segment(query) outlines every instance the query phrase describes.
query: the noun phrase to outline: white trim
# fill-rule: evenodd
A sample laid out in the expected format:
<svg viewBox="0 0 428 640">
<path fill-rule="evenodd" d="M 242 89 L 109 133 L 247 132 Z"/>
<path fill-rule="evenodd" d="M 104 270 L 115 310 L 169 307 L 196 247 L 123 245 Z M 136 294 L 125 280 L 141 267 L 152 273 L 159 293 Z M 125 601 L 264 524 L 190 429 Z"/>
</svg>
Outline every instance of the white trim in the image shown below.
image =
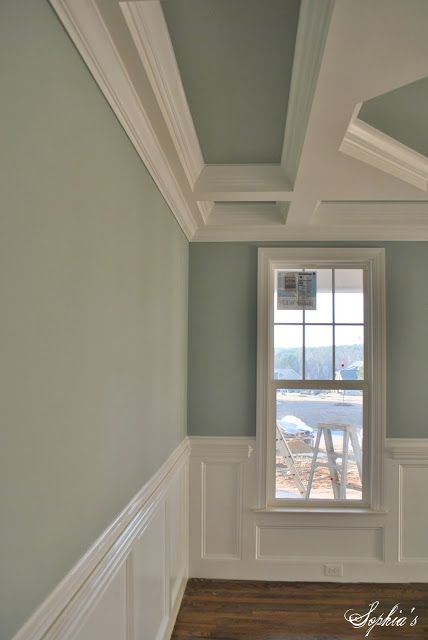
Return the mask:
<svg viewBox="0 0 428 640">
<path fill-rule="evenodd" d="M 428 554 L 419 531 L 426 529 L 428 511 L 419 505 L 424 490 L 423 478 L 418 495 L 414 496 L 412 483 L 407 484 L 409 479 L 403 472 L 403 467 L 422 470 L 428 475 L 428 457 L 419 461 L 388 459 L 386 448 L 381 452 L 385 460 L 386 509 L 380 512 L 357 509 L 295 509 L 268 511 L 256 510 L 256 461 L 254 455 L 247 456 L 249 449 L 257 446 L 253 438 L 235 438 L 191 437 L 190 476 L 190 561 L 189 572 L 192 577 L 227 579 L 262 580 L 332 581 L 331 577 L 324 576 L 324 563 L 330 562 L 343 564 L 343 576 L 333 579 L 337 582 L 426 582 L 428 578 Z M 237 557 L 235 536 L 224 537 L 219 545 L 213 526 L 202 529 L 202 518 L 215 523 L 217 519 L 232 518 L 241 536 L 241 558 Z M 222 472 L 219 462 L 229 467 L 225 482 L 220 482 L 217 491 L 203 492 L 203 467 L 213 463 L 216 467 L 211 482 L 222 479 Z M 403 541 L 408 534 L 418 539 L 417 557 L 403 557 Z M 239 515 L 230 509 L 230 494 L 236 495 L 242 491 L 242 511 Z M 410 519 L 403 521 L 403 504 L 412 511 Z M 328 543 L 333 534 L 339 542 L 339 549 Z M 287 548 L 287 540 L 291 536 L 298 545 Z M 242 474 L 230 472 L 238 464 L 242 470 Z M 426 453 L 428 449 L 428 438 L 421 441 Z M 218 551 L 213 554 L 203 553 L 206 548 Z"/>
<path fill-rule="evenodd" d="M 428 460 L 428 438 L 388 438 L 386 441 L 386 450 L 390 458 L 397 460 Z"/>
<path fill-rule="evenodd" d="M 239 202 L 231 203 L 216 203 L 212 208 L 209 216 L 206 220 L 207 226 L 216 225 L 225 225 L 229 226 L 238 225 L 272 225 L 285 224 L 287 213 L 289 203 L 283 202 L 279 203 L 247 202 L 243 203 Z"/>
<path fill-rule="evenodd" d="M 356 117 L 362 105 L 358 103 L 339 149 L 342 152 L 403 180 L 424 191 L 428 191 L 428 158 L 410 148 Z"/>
<path fill-rule="evenodd" d="M 267 530 L 277 529 L 284 533 L 288 530 L 302 530 L 302 525 L 295 525 L 273 524 L 270 523 L 266 524 L 260 524 L 256 525 L 256 560 L 269 561 L 287 563 L 301 563 L 310 564 L 314 562 L 313 556 L 296 556 L 291 548 L 288 553 L 285 547 L 283 556 L 271 556 L 260 553 L 260 534 L 263 529 L 269 529 Z M 374 527 L 366 526 L 362 527 L 341 525 L 334 527 L 335 532 L 339 531 L 344 533 L 344 535 L 349 536 L 358 531 L 371 532 L 379 532 L 383 541 L 384 531 L 382 527 Z M 333 529 L 328 525 L 319 525 L 314 521 L 305 525 L 305 529 L 319 530 L 327 532 Z M 366 558 L 365 562 L 369 564 L 380 564 L 384 562 L 383 552 L 381 557 L 371 558 Z M 327 562 L 331 562 L 331 557 L 322 555 L 322 550 L 316 560 L 322 563 Z M 345 563 L 351 563 L 356 560 L 352 556 L 346 557 L 341 556 L 341 561 Z M 382 552 L 385 547 L 382 543 Z"/>
<path fill-rule="evenodd" d="M 424 200 L 390 201 L 327 201 L 320 201 L 311 220 L 311 224 L 324 225 L 363 226 L 366 230 L 378 225 L 395 225 L 399 226 L 404 224 L 419 227 L 428 226 L 428 201 Z"/>
<path fill-rule="evenodd" d="M 370 226 L 370 230 L 363 226 L 314 224 L 302 225 L 246 225 L 227 226 L 223 225 L 207 225 L 197 230 L 191 242 L 234 242 L 253 241 L 257 242 L 272 241 L 325 241 L 329 242 L 340 241 L 360 241 L 364 242 L 371 241 L 428 241 L 428 224 L 422 225 L 407 225 L 403 223 L 398 226 L 378 224 Z"/>
<path fill-rule="evenodd" d="M 204 223 L 206 223 L 211 213 L 215 203 L 211 201 L 197 201 L 197 205 L 204 221 Z"/>
<path fill-rule="evenodd" d="M 220 456 L 205 456 L 205 460 L 201 463 L 201 486 L 202 490 L 201 529 L 201 556 L 203 559 L 226 560 L 240 560 L 242 557 L 242 537 L 243 489 L 243 462 L 247 457 Z M 207 511 L 210 507 L 207 499 L 206 488 L 206 478 L 207 466 L 213 463 L 228 465 L 232 464 L 238 468 L 238 485 L 235 489 L 237 494 L 237 512 L 232 516 L 236 517 L 236 523 L 235 550 L 230 553 L 216 554 L 208 553 L 206 549 L 206 543 L 209 533 L 206 523 L 207 519 Z"/>
<path fill-rule="evenodd" d="M 268 164 L 262 165 L 255 164 L 237 165 L 205 165 L 194 187 L 195 196 L 198 200 L 219 201 L 262 201 L 266 202 L 288 200 L 292 193 L 290 185 L 281 166 Z"/>
<path fill-rule="evenodd" d="M 306 134 L 315 89 L 317 82 L 326 39 L 335 0 L 318 0 L 314 2 L 310 0 L 302 0 L 300 9 L 290 88 L 281 164 L 291 184 L 295 182 L 299 166 L 300 158 Z"/>
<path fill-rule="evenodd" d="M 370 383 L 369 417 L 370 431 L 369 451 L 370 467 L 368 476 L 370 491 L 370 504 L 366 506 L 374 510 L 382 510 L 383 498 L 383 455 L 385 435 L 386 406 L 386 364 L 385 258 L 385 249 L 355 248 L 258 248 L 258 318 L 257 341 L 257 417 L 258 507 L 262 509 L 271 506 L 273 474 L 269 452 L 269 430 L 268 425 L 272 423 L 269 396 L 271 386 L 270 379 L 270 359 L 271 329 L 270 292 L 273 269 L 286 263 L 288 265 L 315 267 L 326 265 L 354 264 L 368 267 L 369 276 L 367 313 L 368 308 L 370 315 L 365 318 L 367 330 L 366 344 L 371 344 L 371 352 L 368 364 L 368 379 Z M 311 503 L 297 501 L 284 503 L 289 508 L 307 506 L 310 511 Z"/>
<path fill-rule="evenodd" d="M 428 556 L 424 557 L 417 557 L 413 556 L 409 557 L 404 554 L 404 531 L 407 524 L 404 520 L 405 488 L 405 472 L 409 469 L 422 469 L 426 471 L 428 476 L 428 470 L 427 457 L 418 456 L 413 458 L 416 462 L 410 461 L 412 457 L 407 451 L 403 451 L 404 456 L 402 459 L 398 457 L 398 451 L 397 451 L 398 469 L 398 534 L 397 538 L 398 544 L 398 562 L 402 564 L 407 564 L 421 566 L 428 566 Z M 422 439 L 422 450 L 426 455 L 428 451 L 428 439 Z M 421 464 L 423 460 L 426 464 Z"/>
<path fill-rule="evenodd" d="M 189 439 L 185 438 L 158 470 L 133 498 L 119 515 L 75 566 L 71 570 L 13 638 L 13 640 L 68 640 L 82 624 L 92 610 L 119 569 L 126 562 L 135 540 L 147 526 L 155 511 L 161 504 L 165 497 L 169 484 L 179 469 L 186 466 L 190 451 Z M 183 579 L 187 577 L 187 551 L 185 573 Z M 177 603 L 173 603 L 175 614 L 178 609 Z M 183 594 L 183 586 L 178 593 Z M 187 530 L 184 535 L 187 541 Z M 129 584 L 129 574 L 127 580 Z"/>
<path fill-rule="evenodd" d="M 254 451 L 255 439 L 250 437 L 206 436 L 188 436 L 188 440 L 191 448 L 191 456 L 201 457 L 205 459 L 213 458 L 227 459 L 231 457 L 234 460 L 240 461 L 250 457 Z"/>
<path fill-rule="evenodd" d="M 204 166 L 204 162 L 198 139 L 182 83 L 173 48 L 160 2 L 156 0 L 137 1 L 122 1 L 120 5 L 132 37 L 156 97 L 189 183 L 192 189 Z"/>
<path fill-rule="evenodd" d="M 95 0 L 49 0 L 107 100 L 154 180 L 188 239 L 192 238 L 198 226 L 192 209 L 177 180 L 169 159 L 162 146 L 147 112 L 99 10 Z"/>
</svg>

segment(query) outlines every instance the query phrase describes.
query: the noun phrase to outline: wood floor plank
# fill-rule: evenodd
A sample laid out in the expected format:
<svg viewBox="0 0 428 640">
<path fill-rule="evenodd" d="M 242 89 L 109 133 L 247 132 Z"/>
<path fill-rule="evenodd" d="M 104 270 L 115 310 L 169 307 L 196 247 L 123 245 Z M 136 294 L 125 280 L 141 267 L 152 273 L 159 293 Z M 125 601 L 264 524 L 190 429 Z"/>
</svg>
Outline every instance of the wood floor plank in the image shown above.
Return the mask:
<svg viewBox="0 0 428 640">
<path fill-rule="evenodd" d="M 428 584 L 354 584 L 332 583 L 296 583 L 252 581 L 189 579 L 171 640 L 344 640 L 364 638 L 369 628 L 355 629 L 343 616 L 349 608 L 364 614 L 374 600 L 380 602 L 372 617 L 381 613 L 388 614 L 393 606 L 399 603 L 399 610 L 394 615 L 408 616 L 404 627 L 388 626 L 378 626 L 372 629 L 368 637 L 376 639 L 428 640 Z M 418 620 L 414 627 L 409 624 L 417 614 Z"/>
</svg>

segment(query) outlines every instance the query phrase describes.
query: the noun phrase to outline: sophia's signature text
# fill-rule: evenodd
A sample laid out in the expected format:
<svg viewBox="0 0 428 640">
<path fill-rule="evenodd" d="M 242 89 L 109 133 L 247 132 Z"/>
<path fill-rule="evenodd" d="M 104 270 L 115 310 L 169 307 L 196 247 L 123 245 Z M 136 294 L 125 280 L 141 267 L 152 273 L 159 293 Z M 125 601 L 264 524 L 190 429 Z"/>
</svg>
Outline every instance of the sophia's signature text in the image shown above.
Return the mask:
<svg viewBox="0 0 428 640">
<path fill-rule="evenodd" d="M 418 617 L 415 613 L 415 607 L 412 607 L 408 616 L 400 607 L 400 603 L 395 604 L 388 613 L 380 611 L 379 601 L 374 601 L 369 606 L 368 610 L 363 612 L 358 612 L 353 609 L 347 610 L 343 617 L 355 628 L 360 628 L 366 630 L 365 637 L 368 637 L 371 632 L 376 626 L 389 627 L 396 627 L 415 626 L 418 621 Z"/>
</svg>

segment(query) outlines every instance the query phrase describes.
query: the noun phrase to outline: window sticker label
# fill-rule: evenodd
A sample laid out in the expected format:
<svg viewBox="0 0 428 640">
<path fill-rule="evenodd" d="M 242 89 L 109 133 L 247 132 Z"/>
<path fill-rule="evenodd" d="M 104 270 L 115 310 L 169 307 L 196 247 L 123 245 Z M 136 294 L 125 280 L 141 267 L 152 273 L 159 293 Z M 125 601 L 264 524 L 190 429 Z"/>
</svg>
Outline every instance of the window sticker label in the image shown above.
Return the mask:
<svg viewBox="0 0 428 640">
<path fill-rule="evenodd" d="M 287 271 L 280 271 L 277 275 L 277 310 L 316 310 L 316 272 L 304 271 L 295 272 Z"/>
</svg>

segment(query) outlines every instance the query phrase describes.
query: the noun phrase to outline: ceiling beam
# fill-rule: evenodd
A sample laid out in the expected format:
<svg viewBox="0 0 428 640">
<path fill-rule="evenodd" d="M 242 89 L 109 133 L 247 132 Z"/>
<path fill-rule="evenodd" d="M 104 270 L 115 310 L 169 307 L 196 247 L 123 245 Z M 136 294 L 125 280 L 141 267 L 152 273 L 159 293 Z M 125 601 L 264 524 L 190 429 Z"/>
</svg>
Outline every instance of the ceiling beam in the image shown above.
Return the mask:
<svg viewBox="0 0 428 640">
<path fill-rule="evenodd" d="M 300 8 L 289 96 L 281 163 L 290 184 L 294 185 L 298 171 L 299 163 L 304 142 L 315 90 L 318 79 L 320 67 L 334 4 L 334 0 L 302 0 Z"/>
<path fill-rule="evenodd" d="M 267 201 L 271 202 L 282 201 L 288 201 L 292 196 L 290 185 L 280 165 L 206 165 L 195 184 L 194 193 L 197 200 L 220 201 Z"/>
<path fill-rule="evenodd" d="M 428 158 L 361 120 L 357 116 L 361 107 L 361 103 L 357 106 L 340 147 L 340 151 L 405 181 L 424 191 L 428 191 Z"/>
</svg>

